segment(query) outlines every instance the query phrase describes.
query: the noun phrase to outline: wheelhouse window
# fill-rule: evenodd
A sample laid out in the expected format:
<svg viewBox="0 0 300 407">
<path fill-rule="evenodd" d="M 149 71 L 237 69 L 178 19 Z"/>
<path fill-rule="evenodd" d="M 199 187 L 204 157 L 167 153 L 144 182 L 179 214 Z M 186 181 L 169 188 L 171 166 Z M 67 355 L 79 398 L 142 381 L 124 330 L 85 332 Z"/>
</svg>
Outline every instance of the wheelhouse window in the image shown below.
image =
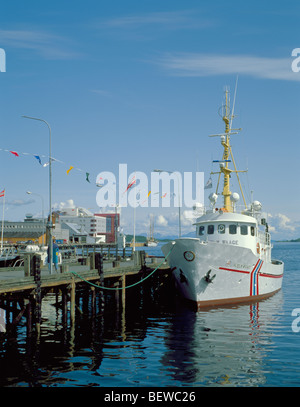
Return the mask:
<svg viewBox="0 0 300 407">
<path fill-rule="evenodd" d="M 210 234 L 214 234 L 214 225 L 208 225 L 207 233 Z"/>
<path fill-rule="evenodd" d="M 253 226 L 250 227 L 251 236 L 255 236 L 255 227 Z"/>
<path fill-rule="evenodd" d="M 219 224 L 218 227 L 218 233 L 220 234 L 224 234 L 225 232 L 225 225 L 223 224 Z"/>
<path fill-rule="evenodd" d="M 237 234 L 237 226 L 235 225 L 229 225 L 229 234 Z"/>
<path fill-rule="evenodd" d="M 241 225 L 240 227 L 240 231 L 241 235 L 247 235 L 248 233 L 248 226 L 246 225 Z"/>
<path fill-rule="evenodd" d="M 202 236 L 204 235 L 205 231 L 205 226 L 200 226 L 199 229 L 199 235 Z"/>
</svg>

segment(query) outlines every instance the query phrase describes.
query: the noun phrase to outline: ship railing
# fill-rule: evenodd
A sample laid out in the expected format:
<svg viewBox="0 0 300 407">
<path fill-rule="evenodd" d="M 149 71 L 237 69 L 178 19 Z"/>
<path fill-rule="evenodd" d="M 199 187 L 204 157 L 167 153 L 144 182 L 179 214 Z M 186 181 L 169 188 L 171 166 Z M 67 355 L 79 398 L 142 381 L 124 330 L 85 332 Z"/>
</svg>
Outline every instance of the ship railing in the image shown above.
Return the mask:
<svg viewBox="0 0 300 407">
<path fill-rule="evenodd" d="M 222 204 L 218 205 L 216 204 L 214 208 L 211 206 L 202 206 L 196 207 L 194 210 L 194 214 L 195 212 L 196 216 L 201 216 L 205 214 L 213 213 L 217 213 L 219 211 L 223 210 Z M 245 205 L 235 205 L 233 212 L 234 213 L 244 214 L 250 216 L 257 218 L 257 216 L 261 213 L 253 211 L 250 209 L 245 209 Z"/>
<path fill-rule="evenodd" d="M 271 238 L 270 233 L 266 232 L 258 232 L 258 235 L 259 243 L 264 246 L 270 246 L 271 244 Z"/>
</svg>

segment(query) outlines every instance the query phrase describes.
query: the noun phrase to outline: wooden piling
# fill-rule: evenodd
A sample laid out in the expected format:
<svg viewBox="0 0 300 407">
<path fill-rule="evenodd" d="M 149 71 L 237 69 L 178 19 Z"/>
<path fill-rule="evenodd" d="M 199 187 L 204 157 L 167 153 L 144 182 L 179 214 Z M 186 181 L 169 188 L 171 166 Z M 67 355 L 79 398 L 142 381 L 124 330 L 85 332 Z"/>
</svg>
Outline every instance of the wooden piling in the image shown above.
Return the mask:
<svg viewBox="0 0 300 407">
<path fill-rule="evenodd" d="M 91 287 L 91 312 L 93 317 L 95 316 L 96 312 L 96 296 L 95 287 Z"/>
<path fill-rule="evenodd" d="M 27 320 L 26 318 L 27 333 L 28 337 L 31 333 L 32 331 L 32 298 L 29 298 L 29 300 L 27 306 Z"/>
<path fill-rule="evenodd" d="M 122 291 L 121 289 L 122 301 L 122 307 L 123 311 L 125 309 L 126 297 L 126 276 L 125 274 L 121 277 Z"/>
<path fill-rule="evenodd" d="M 99 277 L 100 277 L 99 281 L 99 285 L 102 286 L 104 286 L 104 276 L 103 263 L 103 259 L 102 254 L 98 253 L 96 253 L 95 256 L 95 267 L 98 271 Z M 103 289 L 100 289 L 99 296 L 100 297 L 99 300 L 99 313 L 103 313 L 104 311 L 104 307 L 105 301 Z"/>
<path fill-rule="evenodd" d="M 40 260 L 40 256 L 36 255 L 35 254 L 32 258 L 32 270 L 34 278 L 35 284 L 36 282 L 35 297 L 35 304 L 34 313 L 36 330 L 38 337 L 40 334 L 41 314 L 42 304 L 42 300 L 41 279 Z"/>
<path fill-rule="evenodd" d="M 62 301 L 62 323 L 65 327 L 67 324 L 67 306 L 68 292 L 66 287 L 64 287 L 61 289 Z"/>
<path fill-rule="evenodd" d="M 75 321 L 75 307 L 76 291 L 76 287 L 74 277 L 72 277 L 72 281 L 70 285 L 70 319 L 71 325 L 73 325 L 74 327 Z"/>
</svg>

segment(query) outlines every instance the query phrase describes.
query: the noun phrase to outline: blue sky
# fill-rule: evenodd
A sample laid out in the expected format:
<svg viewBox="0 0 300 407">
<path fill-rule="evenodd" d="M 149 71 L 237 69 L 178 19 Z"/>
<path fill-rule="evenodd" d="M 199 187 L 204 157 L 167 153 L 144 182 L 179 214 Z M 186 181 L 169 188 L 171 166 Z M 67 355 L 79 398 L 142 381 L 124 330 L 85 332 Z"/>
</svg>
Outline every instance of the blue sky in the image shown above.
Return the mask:
<svg viewBox="0 0 300 407">
<path fill-rule="evenodd" d="M 45 124 L 20 117 L 24 115 L 42 118 L 50 124 L 52 132 L 52 156 L 61 161 L 53 162 L 53 201 L 55 209 L 61 207 L 71 200 L 77 205 L 99 211 L 96 201 L 96 175 L 102 171 L 111 171 L 117 175 L 119 163 L 127 163 L 129 173 L 138 170 L 149 175 L 154 168 L 187 172 L 203 171 L 207 180 L 212 167 L 211 160 L 220 158 L 221 150 L 219 141 L 207 135 L 223 132 L 223 122 L 217 114 L 223 100 L 225 85 L 229 86 L 233 94 L 237 74 L 238 86 L 235 110 L 237 115 L 234 125 L 243 129 L 241 133 L 231 139 L 238 168 L 250 170 L 243 181 L 247 192 L 254 190 L 254 198 L 262 202 L 264 211 L 268 213 L 274 239 L 300 237 L 299 192 L 299 143 L 300 74 L 292 71 L 292 49 L 300 47 L 299 30 L 300 6 L 298 1 L 251 1 L 143 1 L 53 1 L 49 2 L 17 0 L 0 5 L 0 47 L 6 52 L 6 72 L 0 72 L 0 148 L 30 154 L 17 156 L 0 150 L 1 188 L 6 188 L 6 203 L 5 220 L 22 220 L 27 212 L 38 216 L 41 211 L 41 200 L 37 196 L 25 194 L 28 189 L 45 197 L 45 212 L 48 208 L 48 169 L 41 166 L 32 154 L 47 156 L 41 160 L 46 163 L 48 152 L 48 129 Z M 165 234 L 177 233 L 178 208 L 156 210 L 156 230 Z M 138 234 L 147 231 L 151 208 L 136 210 Z M 133 209 L 128 207 L 121 212 L 125 232 L 132 233 Z M 187 232 L 193 229 L 183 207 L 183 230 Z M 91 184 L 85 181 L 85 172 L 90 172 Z M 75 167 L 67 176 L 66 171 L 70 165 Z"/>
</svg>

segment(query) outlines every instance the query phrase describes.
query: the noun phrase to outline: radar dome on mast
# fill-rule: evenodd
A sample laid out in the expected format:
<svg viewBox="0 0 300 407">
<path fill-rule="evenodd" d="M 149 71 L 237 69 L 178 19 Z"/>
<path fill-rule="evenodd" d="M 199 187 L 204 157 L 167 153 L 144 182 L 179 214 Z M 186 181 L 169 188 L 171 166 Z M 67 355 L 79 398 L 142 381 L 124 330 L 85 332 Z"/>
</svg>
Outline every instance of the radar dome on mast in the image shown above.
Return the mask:
<svg viewBox="0 0 300 407">
<path fill-rule="evenodd" d="M 230 198 L 231 200 L 234 204 L 239 201 L 240 197 L 238 193 L 234 192 L 231 196 Z"/>
<path fill-rule="evenodd" d="M 231 202 L 232 202 L 233 210 L 235 213 L 235 206 L 238 201 L 239 201 L 240 197 L 238 193 L 234 192 L 230 197 Z"/>
<path fill-rule="evenodd" d="M 252 208 L 256 211 L 260 211 L 262 208 L 262 204 L 258 201 L 253 201 L 252 206 Z"/>
<path fill-rule="evenodd" d="M 209 199 L 211 203 L 212 204 L 214 205 L 216 203 L 218 196 L 216 193 L 211 193 L 208 198 L 209 198 Z"/>
</svg>

